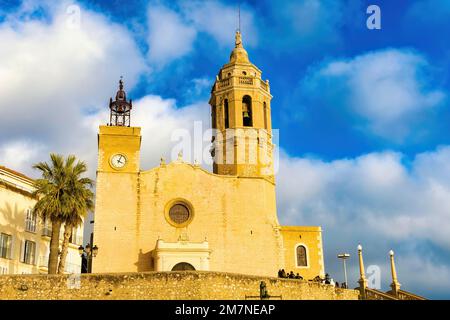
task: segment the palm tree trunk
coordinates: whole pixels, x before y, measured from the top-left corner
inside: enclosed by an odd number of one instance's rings
[[[57,272],[58,261],[59,251],[59,238],[61,226],[61,222],[59,221],[52,221],[52,233],[50,243],[50,250],[48,264],[48,274],[56,274]]]
[[[58,268],[58,274],[64,274],[65,268],[66,258],[68,251],[69,240],[72,234],[72,227],[67,223],[66,222],[64,229],[64,235],[62,245],[60,258]]]

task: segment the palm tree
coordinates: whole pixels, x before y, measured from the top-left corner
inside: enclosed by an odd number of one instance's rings
[[[63,200],[67,177],[66,170],[67,163],[70,159],[65,162],[63,156],[51,153],[50,155],[51,163],[41,162],[32,166],[41,172],[42,178],[35,181],[35,190],[33,195],[38,198],[34,208],[35,212],[45,221],[50,221],[52,226],[52,231],[50,243],[50,251],[48,265],[48,274],[55,274],[57,270],[59,247],[59,237],[61,225],[64,220],[64,214],[68,211]]]
[[[77,171],[84,167],[84,171],[79,174],[86,171],[86,167],[82,162],[82,165],[74,165],[76,160],[75,156],[70,155],[64,160],[64,156],[52,153],[50,156],[50,164],[42,161],[32,166],[41,172],[42,178],[35,180],[35,190],[33,194],[38,199],[33,210],[44,220],[50,221],[52,226],[52,231],[50,243],[50,251],[48,265],[48,274],[56,274],[58,267],[59,245],[59,240],[61,225],[66,221],[73,221],[67,217],[72,215],[77,206],[73,192],[73,176],[77,172],[73,170],[78,167]],[[79,179],[83,182],[85,180]]]
[[[93,185],[93,181],[87,177],[79,177],[88,170],[85,163],[79,161],[72,169],[68,178],[67,192],[69,195],[67,206],[71,208],[71,212],[64,217],[64,234],[58,268],[58,273],[63,274],[64,272],[69,240],[72,235],[73,228],[83,224],[83,219],[94,206],[93,198],[94,196],[90,189]]]

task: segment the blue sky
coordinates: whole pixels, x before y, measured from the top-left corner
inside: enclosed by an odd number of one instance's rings
[[[329,160],[342,157],[353,157],[364,153],[392,148],[411,156],[442,144],[448,144],[450,139],[449,128],[442,120],[447,118],[448,110],[440,106],[430,112],[423,114],[424,125],[416,124],[417,128],[424,131],[425,137],[408,136],[401,143],[393,142],[389,137],[380,139],[379,135],[372,135],[354,130],[354,126],[360,124],[363,119],[346,114],[345,107],[340,105],[331,106],[330,100],[325,102],[327,110],[317,107],[317,96],[303,96],[300,85],[308,73],[308,69],[334,59],[347,59],[373,51],[391,48],[415,51],[430,63],[422,70],[425,78],[421,84],[447,92],[449,81],[448,73],[450,49],[444,37],[436,37],[450,28],[450,23],[443,12],[450,12],[450,4],[446,0],[430,1],[398,1],[377,1],[382,8],[382,30],[368,30],[365,23],[368,16],[365,10],[373,1],[322,1],[313,22],[297,21],[306,18],[308,14],[299,10],[316,7],[311,1],[296,1],[275,2],[267,1],[241,2],[242,9],[252,13],[257,40],[251,40],[252,46],[246,45],[253,62],[262,69],[266,78],[270,79],[274,95],[273,126],[284,130],[280,136],[283,147],[291,155],[313,154]],[[149,93],[174,98],[182,105],[199,98],[208,99],[208,86],[196,96],[187,95],[193,85],[188,79],[208,78],[212,82],[215,74],[228,57],[231,43],[219,43],[206,33],[200,32],[194,41],[192,50],[155,73],[156,81],[152,77],[143,81],[132,93],[135,98]],[[134,32],[140,48],[145,54],[149,49],[145,37],[148,31],[147,18],[148,1],[131,1],[125,6],[119,1],[81,1],[87,7],[101,12],[117,23],[123,24]],[[177,12],[183,12],[179,3],[162,4]],[[236,26],[231,24],[222,28],[228,29],[231,37]],[[238,1],[226,3],[229,9],[236,9]],[[244,41],[249,42],[248,35],[243,27]]]
[[[300,0],[296,1],[241,1],[241,25],[243,40],[251,61],[260,68],[271,86],[273,127],[280,130],[281,155],[277,194],[280,221],[285,224],[323,225],[327,269],[339,282],[342,270],[335,256],[340,251],[348,251],[355,256],[357,243],[362,243],[367,250],[367,263],[381,266],[383,288],[387,290],[389,276],[387,251],[392,248],[397,252],[399,276],[404,288],[435,298],[450,298],[450,284],[443,284],[439,275],[450,277],[450,161],[449,89],[450,85],[450,46],[446,35],[450,32],[450,0],[376,0],[372,1],[336,0]],[[32,175],[31,164],[44,158],[51,151],[84,155],[91,168],[95,168],[97,125],[106,122],[106,101],[114,95],[119,77],[123,74],[128,95],[136,102],[135,124],[145,127],[143,159],[145,169],[155,165],[161,155],[170,151],[170,131],[198,120],[209,121],[208,99],[211,86],[220,67],[228,61],[237,24],[237,1],[139,1],[87,0],[54,2],[39,0],[15,1],[1,0],[0,7],[0,59],[1,96],[0,110],[9,112],[9,121],[0,127],[0,162]],[[370,30],[366,28],[367,6],[376,3],[381,9],[381,30]],[[71,4],[80,10],[79,28],[67,28],[67,20],[73,18]],[[354,283],[357,276],[355,259],[349,264]],[[45,116],[47,121],[35,121]]]

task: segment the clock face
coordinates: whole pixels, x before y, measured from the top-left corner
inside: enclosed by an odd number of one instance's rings
[[[116,154],[111,157],[111,163],[114,168],[123,168],[125,165],[127,160],[125,156],[121,154]]]

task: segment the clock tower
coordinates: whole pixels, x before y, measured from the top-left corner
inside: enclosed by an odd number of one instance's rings
[[[122,79],[120,80],[119,85],[115,100],[111,98],[109,103],[110,111],[110,123],[105,126],[100,126],[98,138],[98,172],[129,172],[137,173],[139,170],[139,158],[141,139],[140,128],[130,126],[130,121],[132,105],[132,100],[127,101]]]
[[[140,151],[141,141],[140,127],[131,127],[130,122],[132,106],[132,100],[127,100],[123,81],[120,80],[115,100],[111,98],[109,102],[110,113],[109,124],[99,126],[98,143],[98,162],[96,184],[96,193],[94,235],[94,242],[102,251],[102,255],[97,257],[97,261],[92,266],[94,273],[98,266],[97,262],[101,265],[114,266],[119,262],[116,257],[123,259],[134,259],[129,252],[137,249],[136,242],[127,238],[133,236],[128,231],[136,229],[138,207],[136,202],[139,192]],[[128,244],[125,246],[109,245],[119,239]]]

